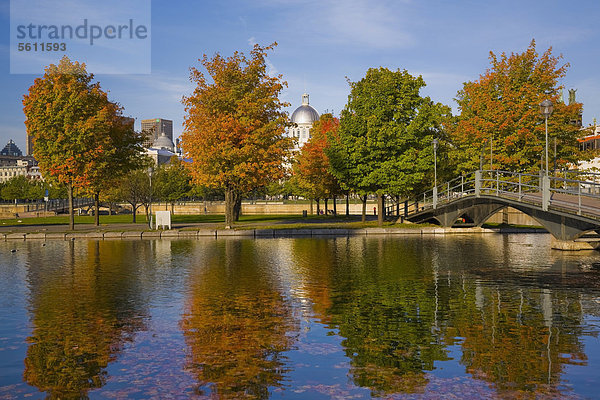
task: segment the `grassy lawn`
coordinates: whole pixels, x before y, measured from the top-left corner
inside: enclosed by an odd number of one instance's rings
[[[33,225],[68,225],[69,221],[69,215],[57,215],[59,216],[45,217],[41,217],[10,219],[0,219],[0,226],[10,226]],[[100,224],[115,224],[132,223],[132,215],[100,215]],[[75,224],[94,224],[94,216],[75,216]],[[139,224],[148,224],[145,215],[138,215],[135,221]]]
[[[281,215],[267,214],[265,215],[242,215],[233,228],[238,229],[315,229],[322,228],[326,229],[343,228],[356,229],[360,228],[377,227],[377,220],[371,219],[364,223],[360,222],[360,216],[355,215],[351,216],[340,215],[336,216],[312,215],[305,218],[297,214],[287,214]],[[59,216],[35,218],[7,219],[0,220],[0,227],[34,226],[68,225],[68,215],[60,215]],[[172,220],[173,224],[194,224],[201,223],[208,224],[212,228],[223,229],[225,220],[224,215],[209,214],[211,215],[173,215]],[[133,228],[131,214],[121,215],[100,215],[100,225],[105,226],[129,224]],[[385,221],[383,227],[410,228],[418,228],[431,225],[397,224],[391,221]],[[94,216],[75,216],[76,225],[94,225]],[[145,215],[137,215],[136,229],[144,228],[147,223]],[[194,229],[188,225],[187,229]]]
[[[269,214],[265,215],[242,215],[236,225],[247,225],[278,224],[283,222],[306,221],[310,221],[314,223],[329,221],[342,222],[349,220],[347,216],[312,216],[305,218],[297,214],[289,215],[280,215]],[[0,219],[0,226],[46,225],[68,225],[69,221],[68,215],[58,215],[60,216],[10,219]],[[201,223],[224,224],[225,220],[224,215],[219,215],[212,214],[208,215],[172,215],[172,222],[181,224],[190,223]],[[121,215],[100,215],[100,225],[125,224],[132,224],[132,214],[123,214]],[[94,216],[75,216],[75,224],[94,224]],[[137,225],[144,225],[148,223],[145,215],[137,215],[136,221]],[[350,217],[351,220],[357,217]]]

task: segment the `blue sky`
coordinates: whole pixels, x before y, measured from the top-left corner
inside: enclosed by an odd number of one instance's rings
[[[189,66],[199,66],[198,60],[204,53],[230,55],[237,49],[248,53],[253,43],[268,44],[277,41],[279,45],[269,57],[271,71],[282,74],[288,85],[281,98],[291,103],[290,112],[299,105],[301,94],[306,90],[310,95],[310,103],[321,113],[328,109],[337,115],[346,103],[349,90],[346,77],[353,81],[361,79],[368,68],[382,66],[392,69],[405,69],[414,75],[422,75],[427,84],[422,93],[457,110],[454,99],[463,82],[475,80],[489,67],[488,52],[523,52],[534,37],[540,53],[552,45],[554,54],[562,54],[571,65],[563,84],[568,88],[577,88],[577,100],[584,103],[584,125],[600,117],[599,30],[596,22],[600,14],[600,1],[561,1],[401,0],[286,1],[281,0],[227,1],[172,1],[152,0],[151,5],[152,19],[151,74],[125,75],[96,75],[104,90],[109,91],[111,99],[123,105],[125,114],[136,118],[136,129],[142,119],[160,117],[174,120],[174,136],[181,134],[184,111],[180,99],[194,89],[189,80]],[[8,0],[0,0],[0,148],[11,138],[25,152],[25,129],[21,100],[37,75],[9,74],[9,37],[10,9]]]

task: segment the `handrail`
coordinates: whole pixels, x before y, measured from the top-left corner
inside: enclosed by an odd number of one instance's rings
[[[596,206],[590,205],[590,201],[600,199],[600,181],[573,179],[568,175],[576,175],[576,177],[587,177],[600,178],[600,173],[591,173],[579,171],[559,171],[560,176],[546,176],[542,174],[521,173],[502,170],[478,170],[452,179],[424,192],[412,199],[404,199],[403,206],[399,203],[385,208],[386,214],[395,215],[400,207],[405,217],[441,206],[466,196],[474,196],[489,195],[516,200],[523,203],[541,206],[543,210],[553,209],[576,213],[600,220],[600,203]]]

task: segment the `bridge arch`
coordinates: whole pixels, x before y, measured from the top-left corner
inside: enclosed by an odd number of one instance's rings
[[[494,196],[483,196],[479,197],[471,196],[461,198],[439,206],[437,208],[424,210],[408,217],[411,222],[424,222],[434,220],[444,227],[452,227],[461,215],[468,215],[476,226],[480,226],[492,216],[506,207],[512,207],[533,218],[557,239],[567,241],[576,239],[587,232],[600,230],[600,222],[584,217],[556,210],[545,211],[541,207],[531,204],[521,203],[517,201]]]

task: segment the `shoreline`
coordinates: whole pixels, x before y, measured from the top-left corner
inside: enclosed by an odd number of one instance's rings
[[[307,229],[303,228],[293,229],[288,228],[274,229],[200,229],[186,230],[182,229],[160,230],[148,230],[134,231],[128,230],[77,232],[73,231],[57,232],[24,232],[0,233],[0,240],[64,240],[87,239],[159,239],[163,238],[172,239],[183,238],[187,239],[205,237],[275,238],[288,237],[339,237],[385,235],[437,235],[509,233],[548,233],[545,229],[537,228],[518,228],[514,227],[494,228],[450,228],[432,227],[410,228],[317,228]]]

